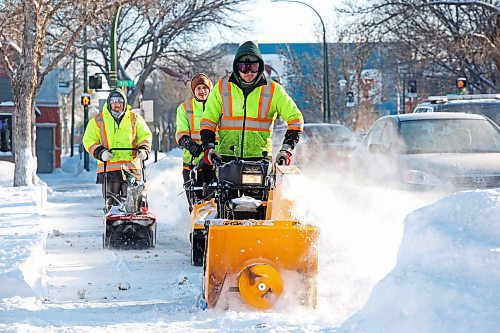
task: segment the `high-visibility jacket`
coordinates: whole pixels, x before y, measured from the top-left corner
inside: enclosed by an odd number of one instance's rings
[[[261,157],[263,152],[267,151],[269,157],[272,153],[272,142],[271,137],[274,120],[279,114],[288,125],[288,129],[302,131],[304,122],[302,114],[294,102],[284,90],[281,85],[269,79],[267,84],[257,87],[245,98],[242,90],[235,84],[225,79],[219,81],[212,91],[206,103],[205,111],[201,123],[201,130],[206,129],[214,131],[218,125],[219,144],[215,148],[223,156],[237,156],[242,158]],[[235,146],[235,153],[230,149]]]
[[[124,115],[119,125],[115,120],[108,109],[107,103],[105,104],[102,112],[91,119],[88,124],[83,137],[83,145],[88,152],[94,156],[94,152],[97,148],[102,146],[106,149],[119,148],[136,148],[143,147],[149,151],[151,150],[152,134],[144,119],[138,114],[131,111],[131,107],[128,105]],[[107,171],[118,171],[125,167],[131,170],[137,170],[138,166],[131,162],[136,156],[138,152],[132,151],[113,151],[113,156],[112,160],[107,162]],[[103,162],[98,159],[98,168],[97,172],[100,173],[104,171]]]
[[[198,101],[193,97],[178,105],[176,117],[176,141],[178,144],[181,137],[188,135],[194,141],[199,144],[201,144],[200,129],[200,123],[204,110],[204,103]],[[183,163],[187,165],[193,163],[194,166],[199,162],[202,157],[202,154],[192,160],[193,157],[187,149],[183,149]]]

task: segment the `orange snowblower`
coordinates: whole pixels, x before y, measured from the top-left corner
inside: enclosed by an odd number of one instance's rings
[[[291,215],[292,202],[281,195],[280,186],[287,175],[300,173],[295,166],[278,166],[264,159],[260,161],[248,161],[238,160],[216,165],[217,179],[214,184],[207,186],[214,192],[214,198],[194,205],[192,213],[192,264],[204,267],[204,297],[208,308],[222,307],[229,308],[243,304],[255,309],[264,310],[278,307],[281,302],[287,304],[291,302],[315,308],[316,302],[317,250],[316,243],[319,233],[317,227],[303,224]]]

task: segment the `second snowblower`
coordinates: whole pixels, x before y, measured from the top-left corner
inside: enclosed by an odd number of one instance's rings
[[[104,161],[104,188],[106,205],[104,219],[103,248],[139,249],[153,247],[156,245],[156,216],[149,211],[145,186],[145,164],[138,157],[129,162],[134,166],[131,168],[122,167],[121,171],[124,178],[127,182],[127,195],[123,197],[112,193],[108,191],[107,180],[107,163]],[[128,150],[136,151],[139,149],[133,148],[114,148],[109,151],[115,151]],[[137,174],[134,170],[140,170],[140,177],[143,179],[137,179]]]

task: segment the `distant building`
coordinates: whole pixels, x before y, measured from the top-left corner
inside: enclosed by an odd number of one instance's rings
[[[393,59],[390,54],[386,54],[380,44],[374,45],[374,50],[365,63],[361,71],[360,82],[354,82],[354,68],[349,68],[350,78],[344,78],[351,81],[351,88],[347,87],[345,91],[340,91],[338,82],[342,79],[340,72],[341,54],[349,54],[349,49],[353,48],[355,44],[343,43],[328,43],[329,55],[334,58],[329,60],[330,64],[329,71],[331,108],[339,112],[348,112],[345,103],[345,95],[348,89],[353,92],[356,100],[356,105],[364,101],[365,108],[368,103],[373,114],[377,117],[389,114],[396,114],[398,109],[397,76],[397,67],[392,64]],[[309,79],[318,80],[321,87],[323,83],[323,45],[319,43],[261,43],[259,47],[264,59],[268,76],[282,83],[301,110],[317,113],[318,117],[312,121],[320,119],[323,102],[322,98],[310,98],[304,95],[305,87],[300,87],[301,82],[288,75],[286,66],[294,57],[298,59],[313,59],[315,64],[320,64],[321,68],[319,77]],[[234,42],[220,45],[228,54],[232,61],[234,55],[239,45]],[[303,75],[313,75],[311,65],[303,67]],[[231,71],[232,67],[226,70]]]
[[[50,173],[56,168],[61,167],[61,111],[59,105],[59,86],[58,71],[53,71],[46,76],[36,98],[35,104],[36,124],[36,139],[37,173]],[[9,161],[14,162],[13,146],[15,143],[13,140],[13,124],[14,100],[11,87],[6,73],[0,71],[0,160]]]

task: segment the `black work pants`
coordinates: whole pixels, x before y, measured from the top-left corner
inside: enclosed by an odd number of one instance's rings
[[[127,189],[128,185],[126,181],[122,181],[112,180],[107,182],[107,192],[113,194],[117,196],[126,197],[127,195]],[[105,199],[108,206],[108,207],[114,204],[117,204],[115,200],[110,196],[105,194],[105,185],[106,184],[102,183],[102,192],[103,196]]]

